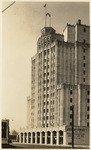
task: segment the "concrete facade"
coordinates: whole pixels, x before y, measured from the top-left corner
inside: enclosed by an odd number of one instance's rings
[[[66,126],[72,126],[72,105],[74,105],[74,124],[76,129],[78,126],[83,129],[83,127],[86,128],[86,131],[89,130],[89,124],[90,96],[90,54],[89,31],[89,26],[83,25],[81,24],[81,20],[77,20],[79,21],[74,25],[67,24],[66,28],[64,30],[64,35],[60,34],[57,34],[55,30],[51,27],[46,27],[41,30],[41,37],[39,37],[37,44],[37,52],[35,56],[31,60],[32,66],[31,79],[32,77],[31,84],[31,98],[32,99],[28,98],[27,126],[26,133],[28,134],[20,133],[20,141],[24,142],[22,141],[24,135],[26,141],[26,136],[31,135],[31,140],[35,140],[30,142],[36,143],[36,142],[41,144],[41,139],[43,144],[60,144],[67,145],[72,142],[67,141],[67,135]],[[79,144],[83,144],[81,139],[80,141]],[[88,144],[88,139],[85,144]],[[87,136],[89,134],[83,133]],[[44,138],[44,143],[43,141]]]

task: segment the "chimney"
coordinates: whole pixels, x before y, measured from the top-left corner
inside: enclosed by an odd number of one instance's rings
[[[79,18],[77,23],[81,25],[81,20]]]

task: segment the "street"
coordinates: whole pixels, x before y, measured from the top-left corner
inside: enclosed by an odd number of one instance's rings
[[[10,144],[6,146],[7,145],[3,145],[2,148],[19,148],[26,149],[24,148],[29,149],[71,149],[71,146],[63,146],[49,145],[40,145],[30,144],[26,144],[14,143],[10,143]],[[87,146],[75,146],[74,149],[89,149],[89,147]]]

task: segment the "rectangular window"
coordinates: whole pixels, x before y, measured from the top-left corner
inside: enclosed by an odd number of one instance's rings
[[[48,123],[47,126],[48,128]]]
[[[47,87],[47,90],[49,90],[49,87]]]
[[[45,106],[45,101],[44,104]]]
[[[45,99],[45,94],[44,97]]]
[[[87,123],[88,128],[89,127],[89,123]]]
[[[89,96],[89,91],[87,91],[88,93]]]
[[[85,56],[83,56],[84,61],[85,60]]]
[[[47,119],[48,121],[48,117],[47,115]]]
[[[83,78],[83,82],[85,82],[85,78]]]
[[[72,118],[72,114],[70,114],[70,118]]]
[[[44,51],[44,55],[46,55],[46,51]]]
[[[46,74],[49,75],[49,72]]]
[[[43,111],[45,114],[45,109]]]
[[[83,51],[85,54],[85,47]]]
[[[72,126],[72,122],[70,122],[70,126]]]
[[[72,110],[72,106],[70,106],[70,110]]]
[[[44,78],[46,75],[46,73],[44,73]]]
[[[47,83],[49,83],[49,80],[47,80]]]
[[[70,90],[70,94],[72,95],[72,90]]]
[[[89,107],[87,107],[87,111],[89,111]]]
[[[89,119],[89,115],[87,115],[87,119]]]
[[[88,104],[89,102],[89,97],[87,100]]]
[[[47,99],[49,96],[49,94],[47,94]]]
[[[83,40],[84,43],[86,43],[86,40]]]
[[[84,69],[83,74],[85,74],[85,70]]]
[[[86,32],[86,28],[84,28],[84,32]]]
[[[85,63],[83,63],[83,67],[85,67]]]
[[[49,104],[48,100],[47,102],[47,106]]]
[[[47,111],[48,112],[49,112],[48,108]]]

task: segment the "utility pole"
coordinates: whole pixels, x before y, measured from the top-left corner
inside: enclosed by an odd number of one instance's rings
[[[72,105],[72,148],[74,148],[74,105]]]

